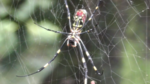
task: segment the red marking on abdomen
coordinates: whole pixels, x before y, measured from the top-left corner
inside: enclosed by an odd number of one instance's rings
[[[79,9],[76,13],[76,16],[78,16],[82,17],[83,23],[85,22],[86,18],[86,14],[83,14],[85,13],[81,10],[83,9]]]

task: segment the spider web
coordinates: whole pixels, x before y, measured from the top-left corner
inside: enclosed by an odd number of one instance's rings
[[[0,62],[0,78],[1,84],[84,84],[84,71],[78,47],[76,48],[67,47],[65,43],[61,53],[58,56],[48,67],[41,72],[37,74],[28,77],[20,78],[15,75],[25,75],[33,72],[37,70],[50,60],[52,59],[54,55],[60,47],[66,37],[65,35],[58,34],[44,30],[33,23],[36,22],[42,26],[51,29],[58,31],[69,32],[69,27],[67,17],[67,13],[64,2],[63,0],[1,0],[0,3]],[[149,40],[150,34],[149,34],[150,11],[149,13],[150,1],[148,0],[103,0],[103,3],[100,4],[99,8],[94,15],[92,20],[83,28],[83,31],[90,29],[94,29],[89,33],[84,34],[80,36],[91,55],[95,65],[101,73],[102,70],[104,72],[102,76],[100,76],[94,71],[90,62],[87,58],[84,51],[85,58],[87,63],[88,71],[88,84],[92,81],[95,81],[96,84],[150,84],[150,69],[149,64],[150,56]],[[99,0],[67,0],[69,7],[71,15],[71,21],[73,24],[73,18],[74,12],[78,9],[82,8],[86,9],[88,13],[88,18],[92,14]]]

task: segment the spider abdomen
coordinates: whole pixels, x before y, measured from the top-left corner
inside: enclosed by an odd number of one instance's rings
[[[76,11],[74,17],[73,29],[74,28],[81,28],[85,22],[85,21],[87,17],[87,11],[84,9],[80,9]]]

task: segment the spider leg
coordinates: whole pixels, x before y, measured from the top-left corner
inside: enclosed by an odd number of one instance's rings
[[[58,50],[52,59],[42,67],[36,71],[32,73],[27,75],[19,76],[17,74],[17,77],[26,77],[40,72],[46,68],[58,55],[61,51],[61,49],[64,45],[67,39],[65,39],[65,40],[60,48],[59,50],[58,48]]]
[[[80,38],[80,41],[86,54],[86,55],[90,61],[92,65],[94,70],[96,71],[98,75],[102,75],[103,74],[103,70],[101,73],[99,72],[94,64],[94,63],[89,53],[82,40]]]
[[[71,24],[71,22],[70,11],[66,0],[64,0],[67,11],[67,12],[69,23],[70,31],[72,29]]]
[[[88,74],[87,65],[85,59],[83,55],[83,51],[80,43],[78,43],[80,54],[84,68],[85,70],[84,69],[85,73],[84,84],[87,84],[87,72]]]
[[[90,29],[88,30],[87,30],[83,32],[79,33],[81,34],[88,33],[94,29]]]
[[[36,25],[48,31],[51,31],[55,33],[66,34],[70,34],[66,32],[57,31],[49,29],[46,28],[40,25],[35,22],[34,22]]]
[[[91,21],[91,19],[92,19],[94,14],[99,7],[99,6],[102,1],[103,0],[99,0],[99,1],[96,7],[95,8],[95,9],[92,14],[87,21],[83,26],[81,29],[81,30],[86,26],[89,21]]]

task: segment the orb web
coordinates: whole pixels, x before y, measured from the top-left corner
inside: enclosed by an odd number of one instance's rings
[[[28,77],[20,78],[16,77],[16,75],[24,75],[29,74],[37,70],[50,60],[51,60],[54,55],[60,47],[67,36],[47,31],[41,28],[33,23],[36,22],[42,26],[53,30],[65,32],[70,32],[69,27],[67,16],[67,11],[63,0],[11,0],[9,1],[5,0],[1,0],[0,3],[0,60],[0,80],[2,84],[67,84],[83,84],[84,80],[84,70],[78,46],[75,48],[67,47],[66,45],[62,48],[62,52],[58,56],[48,67],[41,72],[34,75]],[[95,12],[92,20],[83,28],[83,32],[89,29],[94,29],[91,32],[81,35],[81,39],[82,39],[90,54],[93,60],[95,65],[100,72],[103,71],[103,75],[100,76],[93,70],[92,65],[88,59],[84,51],[83,51],[86,61],[88,69],[88,84],[128,84],[150,84],[150,73],[149,62],[150,58],[149,37],[149,33],[150,11],[149,13],[150,2],[147,0],[103,0],[103,3],[99,4],[99,9]],[[67,0],[70,11],[71,17],[71,21],[73,24],[73,17],[75,12],[79,9],[86,9],[88,14],[86,18],[89,18],[96,6],[99,0]]]

